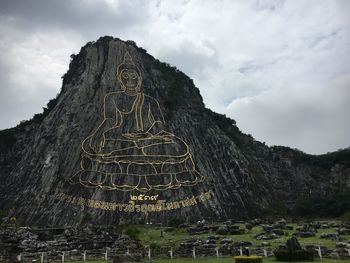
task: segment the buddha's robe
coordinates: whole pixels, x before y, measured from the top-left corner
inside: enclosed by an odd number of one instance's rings
[[[189,151],[187,144],[173,134],[163,130],[164,120],[162,113],[159,107],[158,102],[151,97],[142,93],[132,96],[125,95],[118,93],[109,93],[105,99],[105,118],[103,122],[109,121],[113,123],[112,127],[105,128],[102,123],[95,133],[84,141],[83,148],[88,154],[99,156],[103,159],[114,160],[128,159],[139,160],[165,160],[173,157],[177,158],[185,156]],[[91,145],[94,134],[103,133],[99,149],[94,149]]]
[[[99,187],[112,190],[116,189],[128,191],[136,189],[142,191],[147,191],[151,189],[163,189],[180,187],[182,185],[191,185],[195,184],[203,179],[196,170],[188,146],[183,140],[171,133],[164,130],[164,119],[158,103],[155,99],[142,93],[138,93],[132,96],[121,93],[114,92],[106,95],[104,103],[104,120],[94,133],[84,140],[82,146],[84,152],[82,157],[81,166],[82,170],[78,174],[80,183],[89,187]]]

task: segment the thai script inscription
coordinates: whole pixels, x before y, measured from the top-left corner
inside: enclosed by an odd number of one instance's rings
[[[147,213],[152,212],[157,212],[168,211],[188,207],[196,205],[199,203],[204,203],[209,200],[215,195],[211,190],[210,191],[204,192],[196,196],[175,201],[157,200],[158,195],[152,196],[147,196],[147,199],[150,200],[157,201],[154,203],[137,203],[139,196],[130,196],[130,200],[129,203],[123,203],[109,202],[91,199],[87,199],[82,197],[77,197],[69,195],[62,193],[57,194],[55,198],[61,201],[65,202],[69,204],[81,206],[82,208],[87,207],[98,209],[120,212],[126,212],[130,213],[135,212]],[[141,197],[145,199],[145,196]]]
[[[145,200],[144,201],[150,200],[154,201],[157,200],[159,195],[158,194],[153,196],[141,194],[137,195],[130,195],[130,200],[134,201],[138,200],[141,201]]]

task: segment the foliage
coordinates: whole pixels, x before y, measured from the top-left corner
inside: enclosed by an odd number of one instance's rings
[[[313,251],[305,250],[298,250],[292,251],[284,249],[279,249],[274,252],[275,256],[278,261],[311,261],[314,259],[314,255]]]
[[[124,233],[130,237],[134,239],[138,239],[137,238],[140,233],[140,231],[137,227],[133,226],[131,226],[127,228],[126,229]]]
[[[330,169],[336,164],[347,166],[350,166],[350,148],[346,148],[348,149],[342,149],[335,152],[325,154],[321,155],[306,155],[306,154],[299,156],[305,161],[309,164],[321,167],[325,169]]]
[[[260,256],[235,256],[234,259],[236,263],[261,263],[263,262],[263,258]]]
[[[155,249],[159,249],[161,247],[158,243],[154,243],[154,242],[150,244],[150,248],[151,250]]]
[[[55,106],[56,105],[58,100],[59,94],[57,94],[55,98],[50,100],[47,104],[46,107],[43,107],[43,112],[41,113],[35,114],[32,119],[28,121],[23,123],[23,124],[28,122],[41,123],[43,120]]]
[[[342,215],[341,218],[342,221],[348,223],[350,223],[350,211],[348,211]]]
[[[12,129],[7,129],[0,131],[0,148],[9,148],[15,143],[16,139],[14,134],[15,130],[14,128],[10,128]]]
[[[184,87],[190,87],[191,92],[194,92],[200,97],[199,89],[195,87],[192,79],[187,76],[182,72],[175,67],[167,63],[163,63],[156,59],[152,65],[154,69],[156,69],[161,72],[162,78],[167,85],[168,86],[165,93],[164,102],[164,106],[166,110],[167,119],[172,117],[173,112],[182,107],[188,107],[191,99],[198,96],[188,96],[188,92]],[[191,106],[194,107],[198,104],[197,100],[194,104],[190,103]],[[186,98],[183,96],[187,95]]]
[[[13,146],[16,141],[16,132],[22,130],[24,127],[34,123],[39,124],[43,121],[43,120],[55,106],[57,103],[59,97],[58,93],[55,98],[50,100],[47,104],[46,107],[43,107],[43,112],[41,113],[36,114],[29,120],[25,121],[21,121],[20,124],[13,128],[2,130],[0,132],[0,149],[2,149],[5,151]]]
[[[253,225],[249,223],[247,223],[246,222],[245,227],[248,231],[251,231],[253,229]]]
[[[206,114],[209,115],[210,119],[231,139],[233,140],[235,144],[243,150],[246,150],[254,146],[254,142],[261,144],[261,143],[255,141],[251,135],[247,134],[243,134],[236,125],[236,124],[235,120],[231,119],[225,115],[214,112],[213,111],[209,109],[205,109]]]
[[[184,223],[186,221],[182,218],[177,217],[173,217],[169,219],[168,222],[168,226],[173,227],[174,227],[178,228],[179,226],[180,225]]]
[[[350,192],[341,192],[326,196],[317,195],[307,196],[300,197],[297,201],[294,208],[294,214],[301,217],[338,217],[344,215],[346,211],[350,211]]]

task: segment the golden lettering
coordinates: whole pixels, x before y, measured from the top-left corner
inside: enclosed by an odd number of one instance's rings
[[[207,192],[203,192],[196,196],[192,196],[192,197],[174,201],[158,200],[159,195],[152,196],[143,194],[137,195],[130,195],[130,200],[128,203],[124,203],[108,202],[99,200],[91,199],[86,199],[82,197],[77,197],[69,195],[62,193],[55,195],[55,198],[59,200],[73,205],[77,205],[83,208],[86,206],[92,208],[113,211],[130,213],[139,212],[143,213],[156,212],[169,211],[181,208],[182,207],[189,207],[194,206],[199,204],[197,203],[203,203],[215,196],[212,190]],[[157,201],[154,203],[135,203],[138,201]]]

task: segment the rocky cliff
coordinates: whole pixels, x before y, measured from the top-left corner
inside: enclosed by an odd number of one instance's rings
[[[216,220],[262,216],[272,212],[281,213],[291,209],[298,198],[348,192],[350,187],[350,149],[324,155],[314,156],[284,147],[268,147],[240,131],[233,120],[205,108],[201,95],[191,79],[175,68],[154,58],[132,41],[123,41],[110,37],[103,37],[94,42],[87,43],[77,55],[73,55],[68,71],[63,77],[63,84],[60,94],[48,104],[43,113],[35,115],[32,120],[23,122],[14,128],[0,132],[0,208],[7,217],[14,217],[26,224],[37,223],[57,226],[77,223],[87,218],[96,223],[106,224],[126,222],[165,221],[172,217],[183,217],[190,221],[206,218]],[[122,63],[126,53],[130,54],[133,62],[142,76],[142,92],[157,101],[165,119],[163,130],[180,137],[187,144],[197,172],[205,179],[192,186],[167,189],[163,190],[151,189],[142,192],[137,189],[131,191],[107,190],[98,186],[88,187],[79,183],[73,184],[67,180],[80,170],[83,153],[82,141],[94,132],[103,120],[106,108],[105,95],[122,90],[116,76],[118,66]]]

